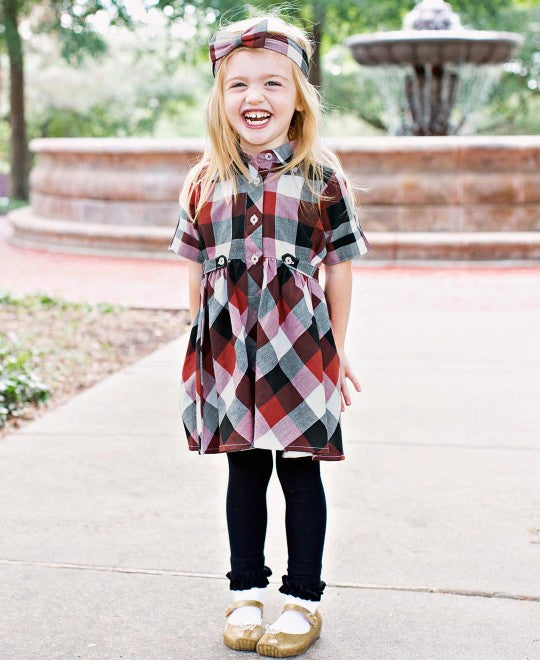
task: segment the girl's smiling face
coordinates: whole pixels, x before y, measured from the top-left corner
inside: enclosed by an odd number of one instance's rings
[[[301,111],[292,72],[293,62],[283,54],[265,48],[261,49],[244,49],[235,51],[227,58],[224,82],[224,103],[227,120],[239,136],[241,148],[250,155],[256,155],[262,151],[280,146],[288,140],[288,131],[295,110]]]

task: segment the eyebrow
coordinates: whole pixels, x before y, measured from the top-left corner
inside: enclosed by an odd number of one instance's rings
[[[273,78],[281,78],[287,81],[286,77],[276,73],[271,73],[273,74],[267,73],[269,74],[263,74],[259,76],[258,75],[258,79]],[[226,78],[226,82],[230,82],[234,80],[246,80],[246,76],[237,75],[239,76],[229,77],[231,78]]]

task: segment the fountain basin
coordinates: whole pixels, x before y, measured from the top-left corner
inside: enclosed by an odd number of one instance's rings
[[[523,36],[514,33],[467,30],[402,30],[352,36],[345,41],[355,59],[359,64],[367,66],[388,65],[426,65],[441,66],[447,64],[491,64],[507,62],[512,56],[517,45],[523,42]]]
[[[383,137],[328,139],[324,142],[338,154],[352,183],[369,190],[359,193],[359,216],[373,249],[358,262],[386,259],[540,259],[540,136],[509,136]],[[174,259],[179,258],[166,250],[178,218],[178,195],[184,174],[204,149],[203,139],[171,139],[34,139],[29,146],[39,156],[31,175],[31,206],[13,211],[7,216],[13,230],[11,242],[16,245],[52,250]]]

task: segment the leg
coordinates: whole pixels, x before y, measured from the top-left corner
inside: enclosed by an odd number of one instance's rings
[[[229,468],[229,477],[227,493],[226,508],[231,556],[231,572],[227,573],[231,590],[245,590],[255,587],[262,588],[269,584],[267,577],[272,572],[264,564],[264,550],[267,522],[267,513],[266,492],[273,468],[272,451],[263,449],[253,449],[227,453]]]
[[[326,500],[320,473],[320,463],[309,458],[283,458],[281,451],[276,451],[276,469],[284,493],[286,504],[286,527],[288,550],[288,575],[283,575],[283,584],[279,592],[307,600],[320,601],[325,585],[320,579],[327,518]]]
[[[260,655],[275,657],[284,657],[305,651],[320,636],[322,620],[318,607],[325,584],[320,578],[326,527],[326,500],[320,473],[320,463],[310,457],[294,458],[283,458],[283,451],[276,451],[276,468],[286,501],[286,526],[288,550],[288,574],[283,576],[283,584],[278,591],[286,594],[282,612],[258,643],[257,650]]]

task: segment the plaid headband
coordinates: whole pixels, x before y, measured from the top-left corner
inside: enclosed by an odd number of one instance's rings
[[[236,48],[240,47],[257,48],[266,48],[283,54],[295,62],[306,76],[308,75],[308,61],[307,54],[298,43],[283,35],[267,31],[268,20],[263,20],[240,34],[236,34],[224,31],[216,31],[210,40],[209,45],[210,58],[212,62],[213,75],[215,76],[223,58]]]

